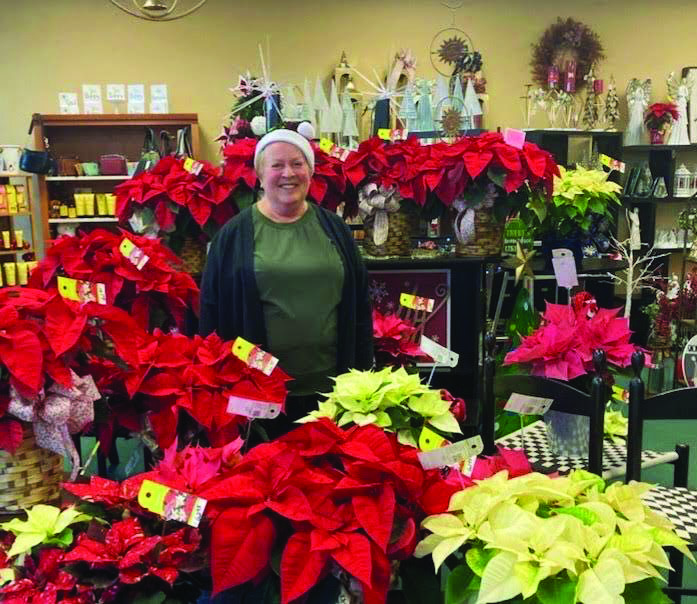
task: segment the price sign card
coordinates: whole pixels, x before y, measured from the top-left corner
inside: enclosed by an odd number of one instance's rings
[[[524,395],[517,393],[512,393],[503,410],[505,410],[522,415],[542,415],[547,412],[553,403],[553,399],[549,399]]]
[[[420,347],[422,351],[430,356],[437,364],[452,367],[456,367],[459,360],[459,354],[453,352],[425,336],[422,336],[420,342]]]
[[[232,344],[232,353],[244,362],[250,367],[261,371],[266,375],[271,375],[278,362],[277,358],[253,344],[238,336]]]
[[[227,412],[235,415],[239,415],[253,419],[275,419],[281,413],[281,404],[255,400],[239,396],[229,395]]]
[[[185,492],[176,490],[164,485],[148,480],[144,480],[138,494],[138,503],[142,507],[163,517],[167,520],[176,520],[187,524],[193,527],[198,527],[207,504],[207,500]]]
[[[78,96],[76,93],[68,92],[62,92],[58,94],[59,98],[59,110],[61,114],[79,114]]]
[[[401,305],[411,309],[429,312],[433,311],[435,300],[433,299],[421,297],[410,294],[402,293],[400,296],[400,303]]]
[[[141,114],[145,113],[145,88],[143,84],[129,84],[127,87],[127,110],[129,114]]]
[[[82,86],[84,114],[102,114],[103,110],[101,86],[100,85],[84,84]]]
[[[483,442],[480,436],[476,436],[450,445],[417,454],[422,467],[426,470],[459,464],[463,461],[480,454],[483,450]]]
[[[167,84],[154,84],[150,86],[150,113],[169,113]]]
[[[126,92],[125,85],[121,84],[106,84],[107,100],[111,102],[122,102],[126,101]]]
[[[563,248],[552,250],[552,262],[554,271],[558,286],[569,289],[578,285],[578,280],[575,260],[573,254],[570,250]]]

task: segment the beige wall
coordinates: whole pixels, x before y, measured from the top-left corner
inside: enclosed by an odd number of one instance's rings
[[[195,14],[173,23],[149,23],[124,14],[106,0],[0,0],[0,143],[27,143],[26,129],[32,112],[58,112],[58,91],[79,91],[81,83],[167,83],[172,112],[198,112],[208,160],[216,158],[216,146],[212,141],[233,98],[228,90],[242,70],[259,71],[257,43],[270,39],[272,75],[281,82],[301,81],[306,76],[329,75],[344,48],[352,64],[363,70],[384,68],[391,53],[402,46],[411,47],[418,58],[420,75],[433,75],[427,51],[434,33],[451,22],[451,13],[436,0],[257,0],[211,0]],[[529,78],[530,45],[557,16],[574,16],[597,30],[606,49],[607,58],[600,67],[601,78],[614,74],[621,90],[631,76],[653,78],[655,101],[663,98],[667,73],[697,63],[697,3],[692,0],[579,0],[573,1],[467,0],[455,14],[455,24],[467,32],[483,55],[491,102],[485,126],[521,126],[521,95]]]

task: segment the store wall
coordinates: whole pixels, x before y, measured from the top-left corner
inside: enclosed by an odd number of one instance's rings
[[[168,83],[171,111],[199,113],[207,159],[216,159],[215,137],[233,98],[228,89],[242,71],[260,72],[258,44],[269,45],[272,76],[283,83],[330,75],[344,49],[352,65],[367,73],[385,70],[390,56],[401,47],[410,47],[417,57],[420,75],[433,75],[428,55],[429,43],[439,30],[451,24],[451,12],[437,0],[293,0],[211,0],[195,14],[170,23],[150,23],[125,14],[106,0],[0,0],[0,143],[28,143],[26,132],[31,112],[58,112],[58,91],[80,91],[81,83]],[[557,16],[572,16],[589,24],[600,36],[608,55],[598,74],[606,79],[613,73],[621,90],[630,77],[652,77],[656,100],[664,98],[666,74],[697,62],[694,34],[697,17],[697,5],[691,0],[665,0],[659,4],[645,0],[578,0],[574,2],[506,0],[466,1],[455,13],[454,24],[467,32],[483,55],[490,99],[485,126],[521,126],[523,86],[529,81],[530,45]]]

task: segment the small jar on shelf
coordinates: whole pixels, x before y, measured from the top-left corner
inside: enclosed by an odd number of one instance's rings
[[[692,173],[686,168],[685,164],[681,164],[678,169],[676,169],[674,177],[674,197],[689,197],[692,192]]]

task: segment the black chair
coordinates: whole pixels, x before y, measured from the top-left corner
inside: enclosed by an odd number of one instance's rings
[[[627,442],[627,480],[641,480],[641,461],[643,437],[643,422],[649,420],[697,420],[697,388],[681,388],[665,392],[646,398],[643,383],[640,375],[644,365],[644,355],[640,350],[632,355],[632,366],[634,374],[629,386],[629,426]],[[675,447],[678,457],[675,462],[674,483],[673,487],[658,487],[646,495],[646,502],[654,511],[667,517],[675,524],[679,534],[690,542],[690,549],[697,552],[697,491],[687,489],[689,457],[689,445],[680,444]],[[679,604],[683,595],[697,595],[697,588],[682,588],[683,572],[683,556],[675,550],[671,550],[669,557],[674,570],[669,573],[668,584],[664,591]]]
[[[607,399],[607,388],[602,377],[606,366],[606,356],[604,351],[596,350],[593,357],[595,372],[591,382],[591,390],[590,394],[581,391],[562,381],[543,377],[527,375],[507,375],[495,376],[495,366],[494,353],[495,339],[492,334],[486,334],[486,353],[483,370],[484,376],[482,393],[481,432],[485,447],[484,452],[490,454],[496,450],[494,418],[496,399],[507,398],[513,393],[537,397],[553,399],[551,410],[589,417],[590,425],[588,462],[584,466],[592,472],[602,475],[603,469],[603,444],[605,403]],[[558,466],[554,457],[546,452],[540,457],[548,457],[546,463],[537,463],[534,453],[526,450],[534,468],[542,472],[567,471],[574,468],[567,465]],[[501,439],[498,443],[510,446],[515,444]]]

